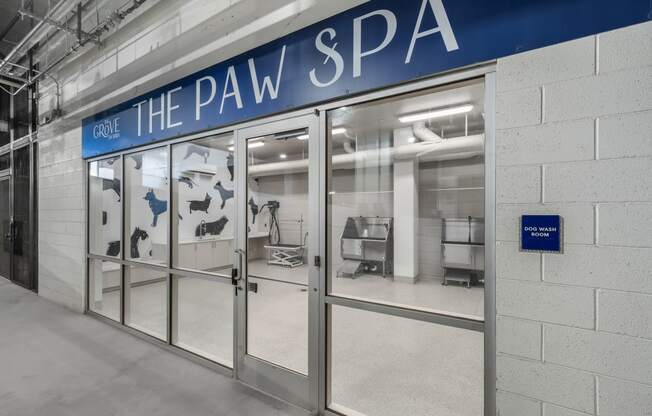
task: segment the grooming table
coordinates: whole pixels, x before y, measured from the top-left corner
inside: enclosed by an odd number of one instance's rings
[[[276,265],[293,268],[303,265],[304,261],[303,257],[305,246],[303,245],[278,244],[274,245],[266,245],[264,246],[267,251],[267,265]]]

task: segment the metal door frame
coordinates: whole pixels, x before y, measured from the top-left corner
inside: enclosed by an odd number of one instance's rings
[[[236,349],[234,367],[235,377],[246,384],[312,412],[317,411],[319,392],[319,331],[320,269],[316,256],[320,256],[320,242],[321,238],[319,225],[320,181],[320,163],[321,159],[320,146],[319,116],[313,113],[236,130],[235,144],[236,186],[236,248],[247,253],[247,198],[248,186],[247,139],[270,134],[307,128],[309,136],[308,156],[309,160],[309,172],[308,257],[309,268],[308,297],[308,375],[303,375],[247,354],[247,256],[236,255],[234,264],[238,265],[239,277],[236,298],[237,309],[236,318]]]
[[[301,127],[309,127],[311,136],[309,145],[310,169],[318,172],[310,178],[310,204],[317,204],[316,231],[310,228],[311,257],[319,256],[323,266],[327,260],[326,223],[327,214],[328,146],[326,111],[340,107],[353,105],[473,79],[484,78],[485,92],[485,308],[484,323],[470,322],[430,313],[398,308],[372,302],[365,304],[364,309],[393,314],[402,317],[463,327],[473,330],[484,330],[484,393],[485,415],[494,416],[496,408],[495,246],[495,62],[489,62],[436,75],[404,84],[331,101],[284,113],[204,131],[132,149],[126,149],[87,159],[84,164],[84,181],[86,212],[88,217],[88,167],[91,162],[189,141],[208,136],[230,132],[234,133],[236,177],[235,247],[241,248],[246,240],[245,227],[238,225],[246,207],[246,198],[241,197],[247,191],[247,149],[243,138],[255,131],[267,132],[292,130],[291,125],[299,120],[307,120]],[[246,303],[240,301],[244,289],[242,281],[234,302],[234,351],[233,370],[173,345],[169,340],[161,341],[90,311],[88,303],[88,267],[92,259],[105,260],[126,266],[135,265],[163,270],[170,274],[213,279],[217,276],[173,268],[170,264],[159,266],[135,263],[124,259],[124,249],[120,259],[91,254],[88,249],[88,218],[86,218],[86,313],[184,357],[227,375],[232,375],[240,381],[266,393],[288,401],[288,393],[304,392],[309,399],[301,401],[300,406],[314,414],[340,416],[327,408],[329,329],[328,310],[331,305],[353,306],[349,300],[328,295],[326,291],[326,267],[312,268],[309,296],[309,380],[304,380],[304,387],[288,382],[292,389],[286,389],[286,376],[297,374],[255,359],[250,360],[254,366],[247,367],[239,358],[244,351],[246,334],[246,326],[241,322],[246,314]],[[234,255],[234,265],[239,261]],[[265,376],[256,380],[255,375]]]
[[[329,313],[331,305],[350,307],[405,318],[482,332],[484,336],[483,350],[484,368],[483,380],[484,416],[496,416],[496,342],[495,279],[496,273],[495,245],[496,205],[495,190],[496,186],[495,173],[495,115],[496,75],[495,63],[491,62],[436,75],[431,78],[373,92],[356,97],[340,99],[315,107],[320,115],[320,153],[323,160],[320,166],[320,235],[324,237],[320,242],[320,253],[325,267],[321,268],[320,288],[319,359],[320,378],[319,395],[319,414],[327,416],[343,416],[329,407],[330,320]],[[327,129],[327,111],[339,108],[407,94],[466,81],[476,79],[484,85],[485,127],[485,201],[485,266],[484,321],[478,321],[413,309],[396,307],[372,301],[352,299],[329,294],[327,287],[328,252],[327,207],[328,182],[331,173]]]

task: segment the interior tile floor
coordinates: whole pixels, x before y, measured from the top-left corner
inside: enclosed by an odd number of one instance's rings
[[[483,368],[483,335],[478,332],[463,330],[342,307],[333,307],[330,319],[332,323],[331,363],[332,385],[332,408],[348,415],[389,416],[408,414],[415,416],[445,415],[450,416],[477,416],[482,414]],[[267,265],[263,260],[254,260],[249,265],[250,282],[258,284],[257,293],[249,292],[248,316],[248,350],[249,354],[305,374],[308,365],[307,270],[304,266],[291,269]],[[182,278],[176,281],[179,298],[177,343],[187,349],[229,366],[232,362],[233,328],[233,290],[229,280]],[[466,316],[481,316],[483,309],[483,291],[481,287],[467,288],[457,285],[442,286],[438,279],[425,279],[412,283],[399,280],[384,279],[376,275],[362,275],[355,279],[335,279],[336,291],[355,297],[377,299],[401,305],[408,305]],[[131,301],[141,306],[132,310],[132,326],[153,334],[164,330],[166,283],[157,282],[132,288]],[[118,296],[118,292],[110,292],[104,305],[118,305],[111,296]],[[118,311],[107,311],[110,316]]]
[[[90,317],[67,310],[0,278],[0,329],[2,336],[0,343],[0,416],[140,416],[145,415],[168,416],[188,415],[251,416],[269,415],[280,416],[293,416],[304,415],[303,411],[255,391],[225,376],[203,367]]]

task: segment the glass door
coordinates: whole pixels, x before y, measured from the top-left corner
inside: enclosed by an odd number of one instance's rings
[[[317,321],[319,294],[318,223],[319,169],[318,117],[309,115],[246,129],[239,131],[235,146],[239,181],[236,195],[238,215],[238,275],[237,279],[238,325],[237,377],[247,384],[309,410],[315,410],[317,401],[317,330],[313,323]]]
[[[2,243],[0,246],[0,277],[10,279],[11,263],[12,229],[11,225],[10,202],[10,181],[9,176],[0,177],[0,228],[2,239]]]

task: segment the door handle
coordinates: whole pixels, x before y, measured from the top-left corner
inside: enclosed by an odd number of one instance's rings
[[[243,261],[244,257],[246,254],[244,250],[240,249],[237,249],[234,251],[236,255],[237,253],[238,258],[238,262],[237,267],[233,268],[232,271],[232,284],[237,287],[238,281],[242,280]]]
[[[6,240],[11,241],[15,239],[15,224],[13,220],[10,222],[9,223],[9,231],[8,233],[4,235],[4,237]]]

